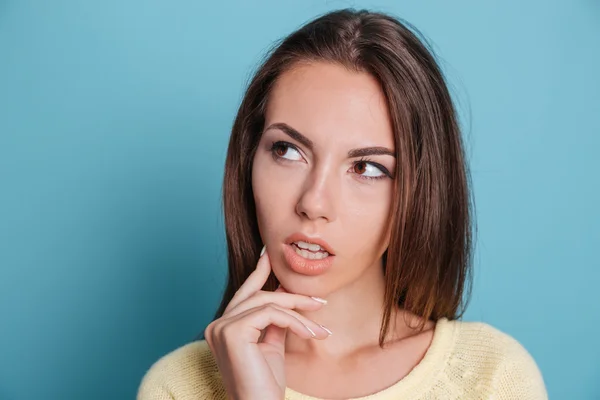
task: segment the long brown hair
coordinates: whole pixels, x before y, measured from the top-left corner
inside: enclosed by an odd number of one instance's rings
[[[397,151],[394,192],[390,218],[390,244],[383,258],[386,283],[384,312],[379,341],[383,347],[395,304],[422,318],[421,329],[425,320],[456,319],[463,313],[470,295],[472,260],[472,201],[469,186],[470,180],[457,115],[443,75],[429,46],[415,28],[389,15],[361,10],[344,9],[323,15],[305,25],[282,40],[269,52],[249,83],[232,128],[225,168],[223,191],[224,213],[228,252],[228,281],[216,318],[220,317],[236,291],[254,269],[262,246],[258,228],[251,180],[253,159],[263,129],[265,111],[270,91],[279,76],[300,62],[332,62],[353,71],[369,73],[378,80],[389,106]],[[277,283],[273,274],[265,286],[265,290],[274,290]]]

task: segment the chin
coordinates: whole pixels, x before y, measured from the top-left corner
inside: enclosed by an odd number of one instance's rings
[[[329,260],[329,264],[324,267],[318,264],[316,270],[310,270],[311,264],[304,264],[307,260],[302,259],[291,252],[289,245],[283,245],[279,251],[272,255],[272,266],[273,272],[282,287],[289,293],[304,295],[309,296],[324,297],[337,290],[339,285],[336,285],[336,274],[341,271],[335,267],[334,256]]]
[[[311,296],[323,297],[331,292],[331,286],[327,281],[324,276],[306,276],[295,273],[289,270],[285,271],[276,271],[274,268],[274,273],[282,287],[289,293]]]

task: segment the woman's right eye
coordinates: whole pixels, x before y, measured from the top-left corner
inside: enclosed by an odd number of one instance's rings
[[[284,159],[292,161],[298,161],[302,160],[302,156],[298,150],[294,148],[291,144],[284,142],[275,142],[272,146],[271,151],[274,157],[280,159]]]

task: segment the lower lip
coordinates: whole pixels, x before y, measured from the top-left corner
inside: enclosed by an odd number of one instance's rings
[[[330,255],[322,259],[313,259],[313,260],[305,258],[297,254],[292,244],[284,244],[284,256],[291,269],[297,273],[310,276],[316,276],[325,273],[332,265],[334,256]]]

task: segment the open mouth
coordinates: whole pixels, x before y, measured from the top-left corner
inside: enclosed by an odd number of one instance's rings
[[[291,242],[291,246],[298,255],[304,258],[311,260],[320,260],[330,256],[329,252],[328,252],[321,246],[317,244],[300,241],[295,242]]]
[[[313,276],[322,274],[332,267],[335,257],[332,249],[327,242],[317,237],[312,238],[298,232],[290,236],[285,240],[284,251],[284,255],[287,265],[294,271],[302,275]]]

